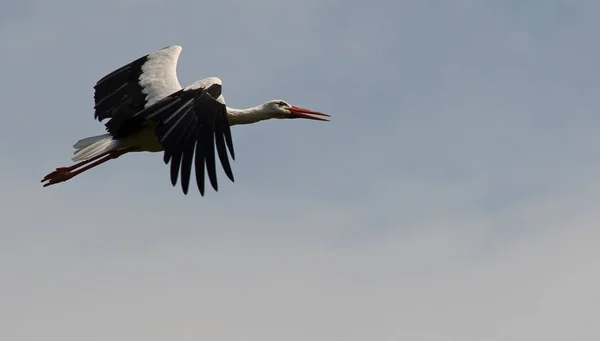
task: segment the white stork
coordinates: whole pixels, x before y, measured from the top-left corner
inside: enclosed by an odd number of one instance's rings
[[[204,178],[205,169],[213,189],[218,191],[215,163],[215,148],[226,176],[233,182],[234,178],[229,162],[227,149],[233,161],[235,157],[230,129],[231,125],[252,123],[273,118],[301,118],[325,121],[329,120],[321,117],[329,115],[291,105],[281,100],[273,100],[249,109],[235,109],[226,106],[221,92],[223,83],[216,77],[205,78],[183,89],[179,83],[176,72],[177,62],[182,49],[179,45],[173,45],[142,57],[116,70],[99,80],[94,87],[95,109],[94,117],[100,121],[109,118],[105,125],[108,133],[83,139],[73,146],[76,150],[71,160],[79,162],[69,167],[61,167],[43,177],[44,187],[66,181],[83,172],[110,160],[130,152],[164,152],[164,162],[170,165],[171,181],[174,187],[180,174],[182,192],[187,195],[193,159],[195,167],[196,182],[202,197],[205,189]]]

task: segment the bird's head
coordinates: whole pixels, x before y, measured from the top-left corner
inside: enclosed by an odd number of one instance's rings
[[[300,118],[316,120],[323,121],[329,121],[329,119],[323,118],[318,116],[330,117],[330,115],[323,113],[299,107],[292,105],[282,100],[272,100],[263,104],[265,111],[267,111],[272,118],[287,119]]]

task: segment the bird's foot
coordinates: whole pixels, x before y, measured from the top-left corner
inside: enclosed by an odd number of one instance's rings
[[[56,168],[56,170],[46,175],[41,181],[42,182],[46,181],[52,178],[60,173],[67,173],[71,170],[67,167],[58,167],[60,168]]]
[[[44,182],[48,181],[42,186],[45,187],[52,185],[69,180],[70,179],[75,175],[71,173],[71,172],[69,168],[65,167],[61,167],[59,168],[45,176],[40,182]]]

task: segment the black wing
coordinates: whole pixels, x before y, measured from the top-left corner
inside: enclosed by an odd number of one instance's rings
[[[124,113],[135,113],[143,109],[146,103],[145,96],[142,92],[142,86],[138,83],[139,78],[142,73],[142,67],[148,59],[148,54],[110,73],[98,81],[94,87],[94,98],[95,102],[94,111],[94,118],[100,121],[109,118],[120,116]]]
[[[132,126],[129,119],[147,105],[149,101],[157,101],[181,89],[176,74],[176,67],[181,48],[177,45],[173,45],[144,56],[110,73],[98,81],[94,87],[95,112],[93,117],[100,121],[108,118],[112,119],[106,125],[107,131],[117,138],[122,138],[143,127],[137,126]]]
[[[206,172],[214,190],[218,191],[215,161],[215,147],[222,166],[228,178],[233,182],[234,178],[229,162],[227,149],[231,155],[231,159],[235,158],[229,123],[225,104],[215,100],[221,95],[221,84],[213,84],[207,87],[195,89],[183,89],[163,99],[157,103],[135,114],[132,118],[132,122],[142,122],[150,119],[155,125],[155,134],[164,148],[164,162],[170,165],[171,183],[175,186],[180,175],[182,191],[187,194],[191,175],[192,161],[194,161],[197,187],[203,197],[205,190],[204,173],[206,164]]]

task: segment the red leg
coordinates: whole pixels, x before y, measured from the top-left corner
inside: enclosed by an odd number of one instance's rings
[[[41,182],[49,181],[42,187],[45,187],[62,182],[66,181],[90,169],[110,160],[115,159],[128,152],[134,150],[134,148],[127,148],[119,150],[111,151],[99,155],[90,159],[75,164],[69,167],[60,167],[55,170],[44,177]],[[85,165],[87,166],[78,169],[78,168]]]
[[[56,170],[46,175],[42,180],[42,182],[46,181],[54,176],[59,173],[69,172],[74,170],[82,166],[102,158],[108,155],[109,155],[110,152],[106,152],[96,156],[87,160],[81,161],[75,164],[68,167],[62,167],[56,168]]]

